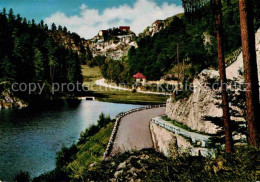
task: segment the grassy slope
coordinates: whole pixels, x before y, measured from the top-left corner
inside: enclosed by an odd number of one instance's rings
[[[89,168],[85,175],[86,175],[83,179],[86,181],[108,181],[112,179],[112,181],[166,181],[210,181],[256,181],[260,179],[260,151],[258,150],[247,147],[236,147],[234,153],[227,155],[224,151],[220,151],[215,159],[209,159],[201,157],[181,156],[176,159],[167,158],[151,149],[146,149],[139,151],[129,153],[129,152],[116,156],[110,160],[99,162],[94,166]]]
[[[102,78],[102,75],[98,67],[95,67],[91,68],[85,65],[82,66],[82,71],[84,82],[90,89],[95,91],[93,94],[96,96],[98,100],[108,102],[126,103],[139,104],[150,104],[161,103],[165,103],[168,96],[153,95],[149,94],[133,93],[129,91],[125,91],[117,90],[113,91],[108,88],[95,85],[95,81]]]
[[[97,133],[93,136],[89,138],[86,142],[77,146],[79,150],[79,151],[76,156],[76,159],[71,163],[68,166],[69,169],[72,170],[72,176],[70,176],[74,179],[80,179],[85,172],[89,165],[94,162],[101,161],[102,157],[107,145],[114,126],[114,122],[110,122],[107,126],[103,128]]]

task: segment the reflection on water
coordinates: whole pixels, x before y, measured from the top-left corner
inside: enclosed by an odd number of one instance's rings
[[[29,108],[17,110],[0,110],[0,180],[11,180],[15,174],[21,170],[29,171],[32,177],[38,176],[44,172],[54,169],[56,152],[60,149],[62,145],[70,146],[73,142],[76,143],[81,131],[88,127],[91,124],[96,123],[98,117],[101,112],[108,114],[113,118],[120,112],[135,108],[140,106],[127,104],[119,104],[84,100],[78,103],[72,102],[56,105],[51,104],[49,108]]]

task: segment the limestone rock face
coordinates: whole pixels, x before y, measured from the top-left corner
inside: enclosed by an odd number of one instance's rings
[[[128,51],[132,46],[136,48],[137,48],[136,37],[136,36],[133,32],[133,34],[119,36],[115,37],[117,38],[116,42],[115,40],[105,41],[101,40],[97,42],[91,42],[89,43],[89,47],[91,51],[93,56],[104,56],[117,60],[121,59],[122,57],[126,55]]]
[[[243,57],[242,52],[241,52],[236,61],[228,67],[226,69],[227,74],[227,78],[230,79],[239,78],[239,72],[243,72]],[[260,82],[260,30],[259,28],[255,35],[256,53],[257,58],[258,76],[259,84]]]
[[[205,70],[199,74],[198,79],[194,80],[193,85],[194,83],[194,90],[190,97],[174,102],[170,99],[167,100],[166,109],[166,115],[170,118],[186,125],[192,129],[197,131],[202,132],[213,134],[217,133],[221,128],[208,121],[203,120],[204,116],[222,116],[222,110],[216,106],[217,99],[215,99],[216,95],[216,91],[211,89],[206,80],[209,78],[213,78],[218,76],[217,71],[209,70]]]
[[[217,91],[212,89],[208,81],[210,79],[218,79],[219,77],[218,71],[212,70],[203,70],[198,76],[198,78],[193,81],[194,89],[193,93],[187,98],[178,101],[173,103],[172,99],[167,99],[166,110],[166,115],[170,118],[186,125],[192,129],[202,132],[213,134],[217,133],[222,128],[220,128],[209,121],[204,121],[204,116],[212,116],[221,117],[223,114],[222,109],[217,107],[216,102],[220,102],[215,99]],[[239,72],[242,71],[243,73],[243,60],[242,53],[238,56],[237,60],[228,67],[226,69],[227,78],[232,79],[236,78],[241,82],[243,82],[243,78],[240,77]],[[256,49],[258,68],[258,76],[260,79],[260,28],[256,34]]]
[[[20,99],[12,95],[12,93],[8,90],[4,91],[3,91],[0,96],[0,109],[5,108],[20,108],[29,106],[26,104],[28,103],[26,103]]]

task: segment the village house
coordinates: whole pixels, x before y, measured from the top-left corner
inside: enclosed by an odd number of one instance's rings
[[[146,75],[145,77],[142,73],[138,72],[137,74],[133,75],[133,79],[134,77],[136,79],[136,83],[140,83],[144,85],[146,84]]]
[[[128,26],[120,26],[119,29],[126,32],[130,32],[130,27]]]
[[[107,36],[109,32],[107,31],[109,30],[100,30],[98,34],[98,35],[102,37]]]

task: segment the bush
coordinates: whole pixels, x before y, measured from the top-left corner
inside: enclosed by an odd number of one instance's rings
[[[78,143],[80,144],[84,143],[87,139],[88,137],[92,136],[99,131],[99,127],[96,125],[92,125],[88,128],[84,130],[86,131],[82,132],[81,131],[80,137]]]
[[[24,171],[20,171],[16,176],[15,175],[14,182],[29,182],[30,180],[30,176],[28,172]]]
[[[99,117],[99,120],[97,121],[99,129],[100,128],[105,127],[110,121],[111,123],[111,119],[109,115],[107,116],[104,115],[104,113],[101,113]]]
[[[183,155],[176,159],[168,158],[157,152],[152,149],[144,149],[140,151],[128,152],[118,155],[108,160],[96,163],[95,168],[88,169],[85,174],[84,181],[107,181],[113,177],[116,181],[127,181],[140,179],[143,181],[256,181],[260,179],[260,176],[258,171],[259,167],[260,151],[258,150],[247,147],[236,147],[234,152],[228,156],[224,151],[220,151],[217,155],[215,159],[206,158],[198,156]],[[126,167],[119,170],[123,170],[122,174],[117,175],[117,179],[114,178],[115,174],[119,172],[118,166],[123,163],[126,163]]]
[[[109,115],[107,116],[105,116],[102,112],[99,117],[99,120],[96,122],[99,124],[95,125],[92,125],[83,132],[81,132],[80,137],[78,143],[80,144],[84,143],[87,139],[89,137],[94,135],[99,132],[101,128],[106,126],[108,123],[112,121]]]
[[[56,159],[56,167],[60,169],[63,169],[66,165],[74,160],[75,156],[78,151],[78,149],[76,145],[74,143],[71,147],[67,148],[67,147],[63,145],[61,149],[57,154]]]

